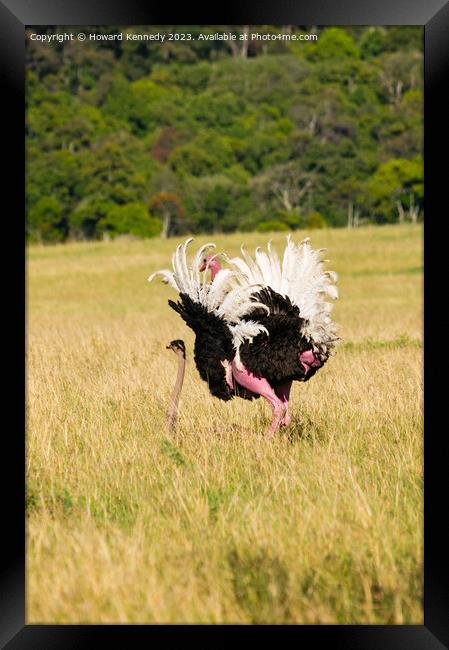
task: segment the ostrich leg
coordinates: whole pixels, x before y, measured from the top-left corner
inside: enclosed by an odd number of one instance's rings
[[[237,383],[256,394],[259,394],[267,400],[273,409],[273,419],[268,433],[270,438],[279,426],[285,411],[285,405],[277,395],[266,379],[254,375],[244,368],[237,368],[235,361],[232,361],[232,373]]]
[[[290,425],[291,421],[291,417],[288,412],[288,404],[292,382],[293,381],[289,381],[274,389],[277,396],[281,400],[285,407],[285,411],[284,416],[280,424],[286,426]]]
[[[227,383],[231,390],[235,389],[234,388],[234,384],[232,376],[232,370],[231,363],[227,360],[222,360],[221,363],[225,370],[225,378]]]

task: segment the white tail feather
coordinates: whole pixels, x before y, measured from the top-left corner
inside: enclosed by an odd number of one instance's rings
[[[242,247],[243,260],[237,257],[228,260],[235,273],[237,280],[242,287],[249,287],[257,284],[270,288],[284,296],[288,296],[293,303],[299,307],[301,317],[307,320],[302,330],[303,334],[322,347],[329,349],[337,339],[336,326],[328,316],[333,304],[326,302],[326,298],[336,299],[339,291],[335,285],[338,277],[334,271],[324,271],[321,256],[325,249],[315,250],[311,248],[308,238],[294,245],[289,234],[281,265],[279,258],[269,242],[268,247],[268,254],[256,248],[254,260]]]

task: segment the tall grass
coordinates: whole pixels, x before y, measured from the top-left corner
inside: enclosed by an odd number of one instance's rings
[[[245,623],[422,623],[422,227],[408,225],[353,230],[327,230],[311,233],[313,246],[327,246],[332,268],[339,272],[340,299],[333,310],[343,341],[337,352],[309,383],[293,386],[291,406],[293,425],[268,442],[263,434],[269,425],[270,411],[263,401],[223,403],[211,397],[197,373],[192,358],[193,335],[166,303],[174,292],[162,283],[147,284],[149,272],[168,265],[175,241],[120,241],[28,249],[27,429],[27,622],[64,623],[226,622]],[[176,372],[176,357],[165,345],[174,338],[184,338],[189,354],[177,433],[170,437],[165,430],[165,413]],[[266,235],[237,234],[213,238],[220,248],[235,254],[242,240],[251,248],[266,241]],[[273,240],[280,251],[284,237],[275,233]]]

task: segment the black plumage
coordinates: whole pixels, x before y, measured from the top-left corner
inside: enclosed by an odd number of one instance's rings
[[[170,299],[168,303],[182,318],[195,333],[194,354],[195,364],[201,377],[208,385],[212,395],[226,402],[236,396],[251,399],[259,397],[235,383],[232,390],[226,381],[225,369],[222,364],[223,361],[231,362],[235,355],[235,351],[230,330],[225,320],[207,310],[205,306],[193,301],[186,293],[179,293],[180,300],[176,303]]]
[[[258,322],[267,328],[269,334],[259,333],[252,342],[246,341],[240,346],[240,358],[247,369],[254,375],[266,378],[272,387],[276,387],[293,380],[306,381],[315,374],[317,368],[310,368],[306,374],[299,358],[300,353],[313,347],[301,333],[301,327],[304,322],[300,315],[299,308],[287,297],[282,296],[269,287],[252,294],[252,300],[265,305],[270,309],[269,314],[261,307],[255,307],[241,320],[250,320]],[[236,396],[250,400],[260,397],[235,382],[232,390],[227,382],[223,361],[231,362],[236,357],[231,333],[225,320],[207,310],[205,306],[193,301],[186,293],[180,293],[180,300],[176,303],[170,299],[168,303],[195,333],[194,360],[201,378],[208,384],[211,394],[225,402]]]
[[[315,373],[318,368],[310,368],[306,374],[298,356],[302,352],[312,349],[312,345],[301,333],[301,328],[305,322],[301,317],[299,309],[289,298],[281,295],[269,287],[263,289],[252,296],[253,300],[266,305],[270,309],[269,314],[261,307],[257,307],[246,316],[246,320],[254,320],[265,326],[269,334],[261,333],[256,336],[252,342],[246,341],[240,346],[240,357],[245,367],[252,373],[268,380],[271,386],[276,387],[292,380],[308,381]]]

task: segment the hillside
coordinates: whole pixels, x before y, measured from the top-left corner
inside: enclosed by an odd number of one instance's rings
[[[50,35],[64,31],[63,27],[27,30],[27,231],[29,241],[57,242],[72,239],[99,239],[125,233],[146,237],[192,233],[282,230],[346,225],[349,219],[359,223],[389,223],[417,208],[422,219],[423,201],[423,31],[421,27],[353,28],[255,27],[261,33],[317,33],[317,42],[250,42],[246,50],[219,40],[199,40],[198,35],[243,30],[225,27],[188,28],[196,40],[153,42],[119,40],[53,42],[30,41],[31,32]],[[163,34],[185,32],[187,28],[137,26],[131,28],[85,27],[85,31],[113,34]]]

